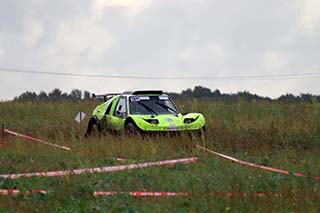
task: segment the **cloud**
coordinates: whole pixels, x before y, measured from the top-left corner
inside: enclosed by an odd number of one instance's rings
[[[22,1],[4,1],[0,11],[0,66],[45,71],[99,74],[155,76],[197,76],[234,75],[257,75],[313,72],[319,70],[320,45],[319,8],[318,1],[314,0],[293,1],[289,0],[281,1],[276,0],[260,1],[242,0],[238,1],[196,0],[189,1],[175,0],[171,1],[161,0],[96,0],[92,1],[82,0],[74,0],[40,1],[36,0]],[[316,81],[312,79],[269,81],[239,81],[205,80],[171,81],[157,80],[95,79],[29,75],[10,73],[0,73],[0,97],[12,97],[18,95],[25,89],[38,91],[43,90],[49,91],[56,87],[69,92],[73,87],[94,91],[117,91],[148,88],[163,89],[169,91],[176,91],[197,85],[201,85],[222,91],[235,92],[243,89],[274,97],[290,91],[296,94],[303,92],[320,93]],[[2,85],[11,86],[13,81],[17,86],[3,89]]]
[[[261,69],[263,69],[266,71],[272,70],[275,71],[280,72],[284,69],[285,69],[288,64],[288,59],[287,61],[286,55],[284,55],[281,53],[274,51],[266,51],[263,57],[261,57]]]
[[[316,29],[318,26],[319,28],[320,20],[320,2],[317,0],[304,0],[302,1],[298,1],[297,3],[298,5],[301,9],[301,15],[299,24],[301,29],[309,33]]]
[[[76,19],[68,20],[63,23],[58,30],[56,38],[56,43],[59,48],[61,54],[65,54],[73,56],[78,57],[83,54],[87,57],[98,58],[102,56],[112,45],[115,41],[115,37],[104,28],[90,19],[86,18],[78,18]]]
[[[130,0],[95,0],[94,3],[95,15],[96,13],[98,17],[102,17],[101,16],[107,8],[114,7],[124,9],[126,14],[128,18],[133,18],[141,12],[150,6],[152,2],[152,0],[138,0],[134,1]]]
[[[25,32],[25,36],[23,40],[25,46],[30,49],[35,48],[35,47],[41,39],[43,35],[43,31],[44,31],[42,24],[36,21],[36,20],[30,19],[32,20],[25,20],[24,30],[23,31]]]

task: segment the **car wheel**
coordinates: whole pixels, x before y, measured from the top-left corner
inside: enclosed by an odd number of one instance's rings
[[[130,122],[125,126],[125,134],[130,137],[136,136],[139,132],[139,131],[136,125]]]
[[[95,117],[93,117],[89,120],[87,128],[87,131],[85,135],[86,137],[91,136],[96,136],[100,134],[100,129],[98,125],[98,123]]]

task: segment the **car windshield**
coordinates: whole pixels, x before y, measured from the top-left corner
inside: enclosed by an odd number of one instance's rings
[[[129,104],[130,114],[137,115],[149,115],[168,114],[178,114],[179,112],[178,110],[171,100],[166,96],[131,96],[129,99]]]

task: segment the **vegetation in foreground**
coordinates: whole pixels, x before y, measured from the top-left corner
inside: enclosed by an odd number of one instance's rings
[[[50,194],[0,196],[0,211],[60,211],[64,212],[85,211],[124,211],[128,212],[143,211],[214,211],[302,211],[315,212],[320,210],[319,196],[320,182],[312,179],[278,174],[236,164],[193,149],[191,145],[192,141],[187,137],[169,138],[149,138],[143,141],[139,137],[130,139],[122,137],[107,136],[88,139],[84,139],[85,125],[80,126],[73,120],[80,108],[89,115],[97,102],[68,102],[55,103],[13,102],[0,103],[0,122],[5,124],[6,128],[31,135],[54,143],[69,146],[76,150],[86,150],[94,154],[86,156],[68,152],[7,135],[5,145],[0,148],[0,174],[70,169],[124,164],[114,160],[109,156],[124,156],[130,159],[129,163],[168,159],[197,155],[200,163],[167,167],[156,167],[110,173],[86,174],[79,176],[57,177],[52,178],[46,177],[22,178],[15,180],[0,179],[0,189],[19,189],[23,191],[34,189],[53,190]],[[292,172],[301,172],[311,176],[319,176],[320,126],[320,106],[317,102],[288,104],[267,102],[247,102],[239,101],[232,104],[196,99],[192,100],[177,100],[178,104],[183,112],[194,111],[202,112],[207,119],[206,147],[247,161],[288,170]],[[92,193],[97,190],[130,191],[177,191],[200,192],[247,192],[248,196],[243,197],[239,196],[229,197],[222,195],[215,196],[199,194],[183,197],[151,198],[136,198],[122,194],[111,197],[93,198]],[[254,197],[253,192],[280,192],[281,196]]]

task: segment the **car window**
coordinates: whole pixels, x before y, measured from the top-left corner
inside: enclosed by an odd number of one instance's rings
[[[120,97],[119,101],[118,102],[114,112],[114,116],[118,117],[123,118],[127,116],[127,112],[126,107],[127,109],[126,105],[126,101],[125,97]]]
[[[156,114],[154,115],[163,114],[179,114],[179,111],[174,104],[168,97],[164,96],[135,96],[131,96],[129,100],[129,102],[130,114],[137,115],[149,115]]]

